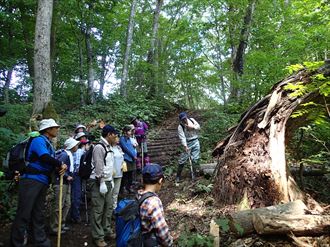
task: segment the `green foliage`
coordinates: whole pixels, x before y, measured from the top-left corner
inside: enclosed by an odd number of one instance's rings
[[[291,74],[300,70],[304,69],[304,66],[300,64],[292,64],[294,65],[287,66],[286,69],[287,70],[289,74]]]
[[[221,218],[214,221],[219,225],[220,229],[220,231],[224,232],[226,233],[230,231],[229,220],[230,219],[225,218]]]
[[[63,132],[67,133],[73,130],[75,125],[78,123],[89,124],[96,120],[102,120],[106,123],[114,126],[120,130],[127,124],[129,124],[132,116],[136,116],[152,125],[160,121],[164,118],[165,113],[172,111],[175,107],[165,100],[147,99],[141,95],[137,95],[129,101],[117,94],[111,96],[111,98],[103,101],[94,105],[87,105],[72,111],[62,112],[62,117],[60,121],[63,127]],[[100,133],[93,133],[98,137]],[[59,112],[62,109],[58,109]]]
[[[0,142],[0,159],[2,160],[8,152],[9,148],[19,141],[23,140],[25,135],[28,133],[29,113],[31,109],[31,105],[19,104],[15,105],[6,105],[5,107],[7,111],[6,115],[0,118],[0,137],[1,135]]]
[[[225,233],[229,233],[230,231],[230,223],[229,219],[225,218],[221,218],[214,221],[219,225],[220,229],[221,232]],[[233,226],[235,231],[241,236],[243,236],[244,232],[244,230],[240,224],[236,223],[234,223]]]
[[[211,157],[210,152],[214,149],[217,142],[222,139],[228,134],[227,130],[235,124],[236,124],[238,119],[239,119],[240,115],[235,113],[233,114],[223,112],[223,109],[218,108],[211,110],[205,112],[203,117],[208,120],[203,126],[200,137],[201,143],[202,161],[209,161]]]
[[[178,240],[178,246],[187,247],[212,247],[213,245],[213,239],[215,239],[211,236],[207,236],[197,233],[185,232],[181,234]]]
[[[213,188],[213,184],[211,183],[207,183],[206,185],[205,180],[200,180],[196,185],[196,191],[194,192],[199,193],[209,193],[211,192]]]
[[[13,181],[4,180],[0,180],[0,218],[1,222],[13,221],[16,213],[17,203],[17,187]]]

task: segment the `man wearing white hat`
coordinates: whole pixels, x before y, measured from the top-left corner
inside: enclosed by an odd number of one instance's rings
[[[68,164],[68,168],[64,175],[63,180],[63,185],[62,192],[63,190],[62,203],[62,233],[70,229],[65,225],[68,213],[71,206],[71,183],[73,180],[73,176],[74,162],[73,155],[77,150],[80,142],[72,138],[68,138],[64,144],[64,149],[59,151],[56,155],[59,160],[67,164]],[[55,198],[51,218],[51,226],[50,224],[52,234],[57,234],[58,226],[59,204],[58,206],[60,188],[59,181],[60,181],[60,177],[58,173],[56,173],[55,186],[54,184]]]
[[[60,126],[52,119],[45,119],[40,122],[39,131],[40,135],[32,140],[27,152],[27,159],[29,163],[24,174],[21,177],[19,183],[19,192],[17,212],[15,219],[12,226],[11,237],[11,246],[23,246],[25,233],[29,225],[31,226],[31,231],[35,246],[49,247],[51,244],[45,233],[45,225],[44,208],[46,195],[50,179],[51,172],[56,168],[63,175],[67,168],[67,165],[55,159],[55,151],[50,140],[57,136]]]

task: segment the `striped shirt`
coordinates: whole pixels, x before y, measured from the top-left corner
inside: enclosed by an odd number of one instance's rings
[[[164,212],[161,200],[157,196],[153,196],[144,200],[144,201],[141,205],[140,209],[140,213],[142,229],[142,234],[148,233],[154,231],[159,242],[163,246],[173,246],[173,239],[170,234],[169,229],[164,217]]]

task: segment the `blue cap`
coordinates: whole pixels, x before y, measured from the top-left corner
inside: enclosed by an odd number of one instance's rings
[[[145,166],[144,167],[142,171],[142,175],[144,179],[155,180],[157,180],[163,177],[163,171],[161,166],[157,164],[153,163],[151,163]]]
[[[119,133],[113,126],[109,125],[105,125],[102,129],[102,136],[105,136],[110,133],[110,134],[114,134],[119,135]]]
[[[181,121],[186,118],[187,118],[187,113],[185,112],[181,112],[179,115],[179,120]]]

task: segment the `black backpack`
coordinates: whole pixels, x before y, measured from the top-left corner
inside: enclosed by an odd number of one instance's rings
[[[106,154],[104,158],[105,166],[106,164],[105,160],[108,152],[105,145],[102,143],[98,143],[94,145],[91,145],[89,149],[81,156],[79,170],[78,175],[79,175],[81,179],[88,179],[94,169],[94,167],[92,164],[92,156],[94,147],[99,144],[106,150]]]
[[[27,156],[29,148],[34,137],[30,137],[13,146],[8,152],[6,158],[3,163],[3,166],[7,168],[11,171],[17,171],[22,174],[25,172],[26,168],[29,163],[27,160]]]

